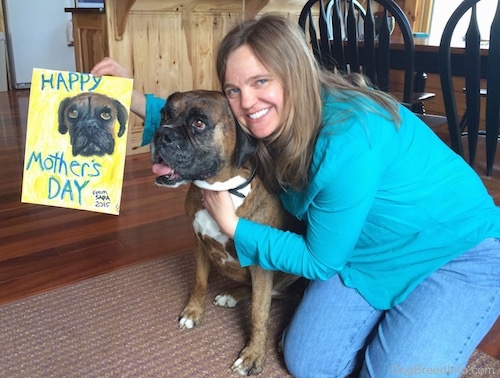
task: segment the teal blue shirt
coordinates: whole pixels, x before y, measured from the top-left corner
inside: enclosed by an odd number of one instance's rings
[[[160,126],[161,120],[161,115],[160,111],[166,105],[166,100],[156,97],[151,94],[146,94],[146,103],[145,114],[144,127],[142,137],[142,146],[149,144],[152,140],[155,130]]]
[[[309,183],[302,192],[286,191],[280,197],[286,209],[298,218],[306,222],[307,232],[303,235],[282,231],[244,219],[238,222],[234,239],[241,266],[257,264],[268,270],[278,270],[314,279],[325,280],[338,273],[346,285],[355,289],[376,309],[388,309],[404,300],[411,291],[432,272],[489,237],[500,237],[500,208],[496,207],[481,180],[465,161],[441,141],[420,119],[401,105],[400,110],[402,121],[399,128],[378,112],[362,112],[363,106],[356,100],[340,103],[330,97],[325,100],[323,115],[324,126],[317,141],[309,174]]]

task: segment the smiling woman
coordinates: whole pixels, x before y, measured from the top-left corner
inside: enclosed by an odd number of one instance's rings
[[[241,126],[247,130],[258,139],[267,138],[278,132],[283,122],[284,88],[277,76],[268,71],[266,67],[258,60],[250,47],[245,45],[235,50],[228,59],[225,79],[224,90],[235,115]]]

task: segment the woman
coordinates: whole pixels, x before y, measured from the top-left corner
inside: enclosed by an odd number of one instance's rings
[[[280,16],[264,15],[258,20],[249,20],[235,27],[221,42],[217,59],[218,78],[235,115],[244,130],[259,140],[258,165],[259,173],[269,187],[277,191],[286,209],[306,223],[305,236],[282,231],[237,217],[228,192],[204,192],[204,204],[224,233],[234,239],[241,266],[257,264],[266,269],[279,270],[307,277],[311,282],[283,338],[285,362],[291,374],[298,377],[341,377],[354,373],[367,377],[432,373],[439,375],[459,376],[473,350],[494,323],[500,312],[500,208],[496,207],[480,179],[464,160],[453,152],[418,118],[383,92],[371,89],[359,80],[355,83],[320,69],[308,48],[301,30],[293,23]],[[141,95],[147,136],[159,125],[159,100]],[[112,69],[106,70],[98,65],[94,74],[116,74]]]

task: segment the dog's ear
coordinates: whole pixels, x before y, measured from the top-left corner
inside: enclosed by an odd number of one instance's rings
[[[169,102],[173,96],[174,96],[179,93],[181,92],[175,91],[177,92],[173,92],[167,97],[166,102]]]
[[[119,122],[120,125],[118,133],[118,137],[121,137],[124,133],[126,129],[126,125],[128,118],[128,114],[126,109],[118,100],[114,99],[114,103],[117,111],[117,118]]]
[[[58,111],[58,130],[61,134],[65,134],[68,130],[66,123],[65,117],[65,113],[66,109],[70,102],[71,102],[72,98],[68,97],[68,98],[63,99],[60,103]]]
[[[254,138],[246,133],[241,127],[235,118],[236,130],[236,154],[235,152],[236,166],[239,168],[250,158],[254,156],[257,150],[257,139]]]

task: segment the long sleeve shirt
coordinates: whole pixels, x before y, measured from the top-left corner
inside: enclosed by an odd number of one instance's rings
[[[239,219],[234,238],[237,253],[242,266],[257,264],[265,269],[282,271],[313,279],[325,280],[338,273],[346,285],[354,288],[376,309],[388,309],[404,300],[417,285],[434,271],[488,237],[500,237],[500,207],[496,207],[480,178],[466,162],[439,139],[431,129],[406,108],[400,106],[401,125],[397,128],[382,108],[375,106],[375,111],[362,111],[358,101],[340,102],[330,96],[325,98],[323,113],[323,125],[314,150],[307,187],[300,191],[285,190],[281,195],[281,201],[288,211],[306,224],[306,233],[302,235],[280,230],[245,219]]]

